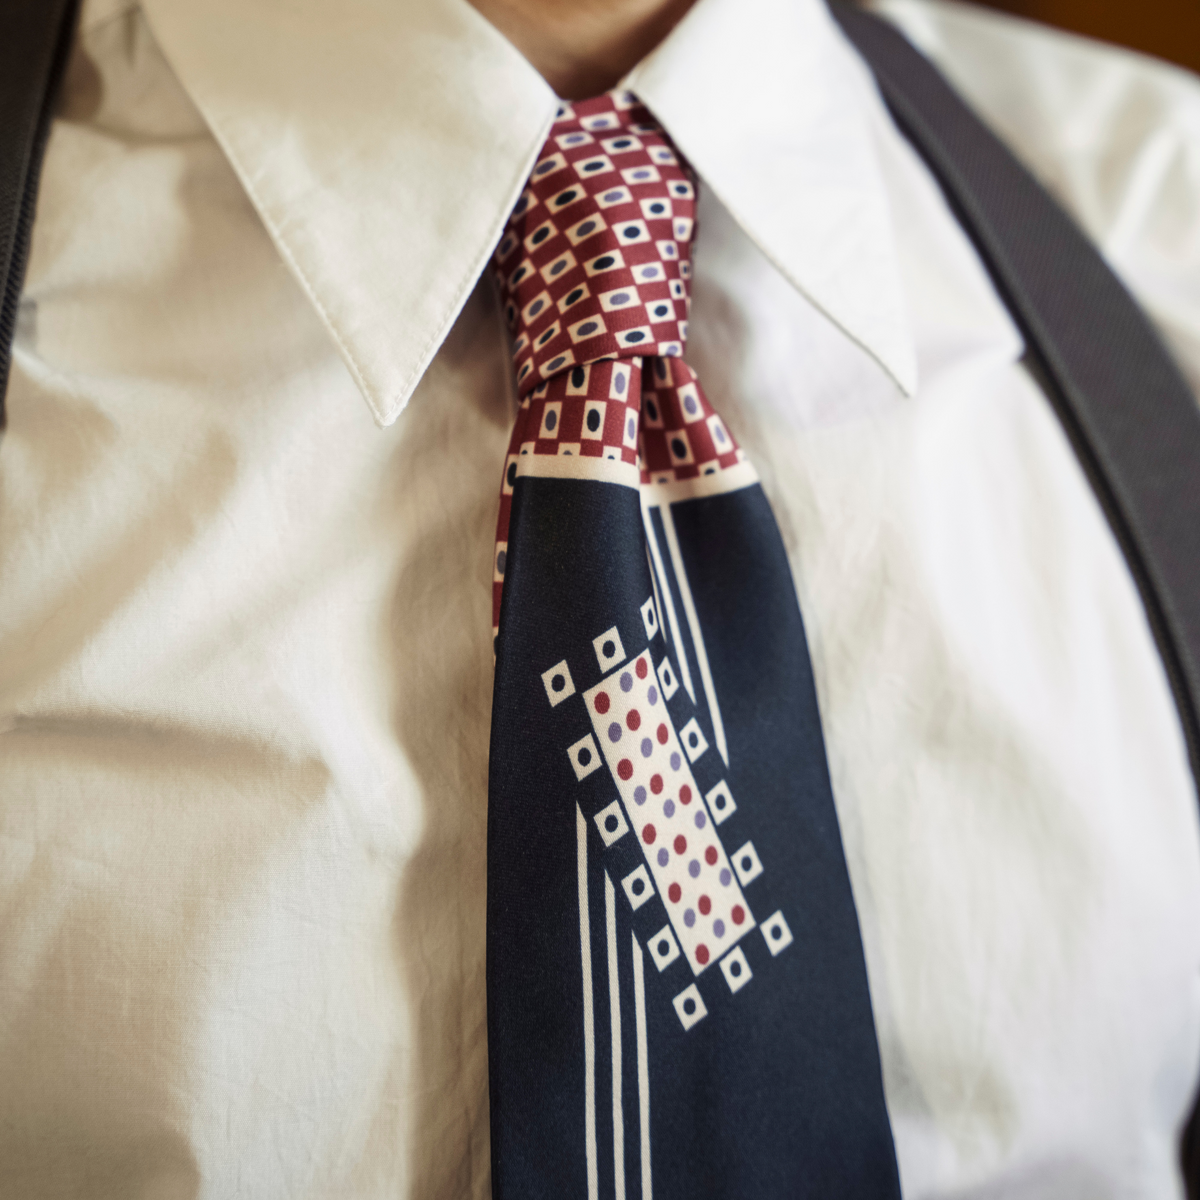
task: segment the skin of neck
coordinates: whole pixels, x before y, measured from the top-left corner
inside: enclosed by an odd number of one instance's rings
[[[473,6],[521,52],[563,99],[577,100],[596,96],[613,87],[626,73],[661,42],[691,6],[694,0],[470,0]]]

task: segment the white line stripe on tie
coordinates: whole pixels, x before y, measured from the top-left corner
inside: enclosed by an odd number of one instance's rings
[[[611,879],[606,871],[605,887],[608,972],[611,1035],[613,1144],[616,1200],[625,1200],[625,1177],[624,1132],[622,1094],[622,1053],[615,889]]]
[[[577,856],[584,1022],[585,1080],[585,1146],[588,1187],[588,1200],[599,1200],[597,1137],[596,1126],[594,1008],[587,871],[587,825],[581,810],[577,804]]]
[[[695,705],[695,693],[688,662],[688,657],[681,636],[681,632],[672,595],[654,530],[649,509],[643,504],[643,519],[647,538],[666,608],[682,680],[691,700]],[[666,520],[666,510],[663,508],[664,524]]]
[[[661,510],[665,534],[672,563],[675,572],[697,659],[702,682],[713,726],[715,741],[719,752],[727,767],[729,763],[727,743],[698,618],[682,561],[677,537],[669,505],[663,505]]]
[[[638,1085],[639,1109],[642,1200],[652,1200],[651,1178],[648,1049],[645,996],[644,955],[635,935],[632,935]]]

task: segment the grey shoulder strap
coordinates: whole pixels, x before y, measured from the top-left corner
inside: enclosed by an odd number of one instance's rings
[[[39,173],[55,95],[70,46],[76,16],[76,0],[4,0],[0,5],[0,426],[3,422],[3,399],[6,389],[16,317],[33,219]]]
[[[936,176],[1023,333],[1051,401],[1113,529],[1138,586],[1180,713],[1194,777],[1200,786],[1200,406],[1137,304],[1068,216],[958,96],[939,73],[893,26],[866,12],[837,3],[832,12],[873,71],[894,119]],[[1200,1196],[1200,1107],[1185,1132],[1183,1156],[1190,1197]]]

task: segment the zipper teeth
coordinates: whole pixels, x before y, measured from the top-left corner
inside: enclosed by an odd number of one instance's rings
[[[11,360],[12,344],[28,256],[42,162],[51,125],[55,102],[71,46],[79,0],[64,0],[56,19],[52,13],[48,28],[53,31],[53,42],[43,70],[34,74],[35,81],[40,82],[38,112],[24,154],[24,172],[7,270],[0,299],[0,429],[5,424],[4,401]]]

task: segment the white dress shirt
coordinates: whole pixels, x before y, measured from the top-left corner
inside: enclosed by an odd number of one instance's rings
[[[0,1192],[15,1197],[420,1198],[489,1194],[484,920],[492,534],[513,401],[506,337],[486,263],[553,118],[554,94],[518,53],[462,0],[88,0],[44,170],[0,450]],[[1176,1139],[1200,1070],[1200,830],[1181,728],[1131,575],[1052,411],[1023,361],[1023,342],[929,173],[891,123],[867,72],[817,0],[703,0],[628,78],[702,176],[689,359],[759,472],[784,534],[807,627],[836,799],[861,926],[903,1189],[909,1198],[1179,1197]],[[887,0],[880,6],[941,64],[1071,209],[1145,305],[1200,389],[1200,84],[1184,72],[1114,49],[931,0]]]

